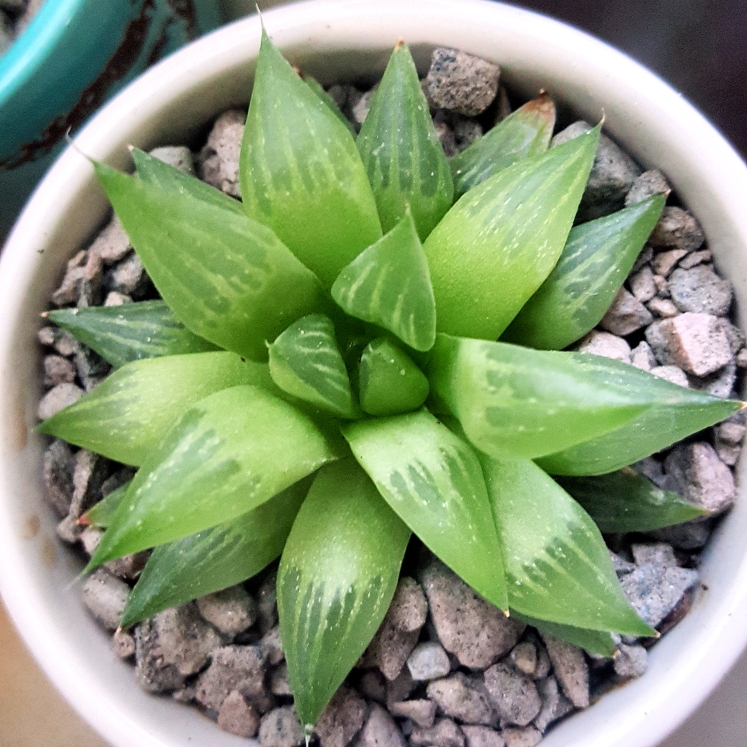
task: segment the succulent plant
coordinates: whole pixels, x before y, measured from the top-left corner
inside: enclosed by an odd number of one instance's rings
[[[442,152],[408,47],[397,44],[357,139],[321,86],[299,76],[264,35],[240,155],[242,203],[136,149],[134,177],[95,163],[97,175],[163,301],[52,311],[50,316],[118,369],[93,391],[40,425],[40,430],[139,469],[133,480],[93,507],[86,520],[107,529],[87,568],[155,547],[127,603],[122,625],[130,625],[163,609],[244,581],[280,556],[276,593],[289,679],[302,723],[312,725],[370,642],[391,602],[411,532],[486,600],[540,628],[602,654],[615,648],[611,634],[656,635],[625,600],[595,518],[604,532],[654,529],[690,519],[703,513],[675,494],[661,490],[626,466],[731,415],[741,404],[683,388],[614,360],[561,350],[595,327],[615,296],[663,209],[661,195],[589,223],[573,225],[597,147],[600,127],[548,150],[556,113],[546,94],[518,109],[449,163]]]

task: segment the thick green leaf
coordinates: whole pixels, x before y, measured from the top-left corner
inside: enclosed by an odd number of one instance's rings
[[[214,394],[202,400],[184,414],[138,471],[89,564],[89,569],[117,557],[176,540],[230,520],[255,508],[337,456],[336,448],[308,417],[289,404],[255,386],[238,386]]]
[[[317,406],[340,417],[353,418],[357,413],[345,364],[336,343],[334,326],[328,317],[317,314],[302,318],[285,330],[269,348],[269,369],[274,382],[284,391],[293,396]]]
[[[266,364],[243,361],[235,353],[209,352],[141,360],[127,364],[112,374],[91,392],[42,423],[38,429],[41,433],[53,435],[123,463],[139,466],[145,461],[180,416],[190,407],[212,393],[241,384],[254,384],[271,390],[275,389]]]
[[[560,475],[599,475],[617,470],[665,448],[688,436],[723,420],[741,409],[743,403],[718,398],[673,384],[621,362],[588,354],[566,353],[603,387],[627,389],[632,392],[647,392],[653,406],[635,418],[606,434],[541,458],[537,463],[549,473]]]
[[[301,79],[263,33],[252,96],[242,145],[240,176],[244,207],[250,217],[270,227],[301,261],[318,275],[327,288],[339,273],[358,253],[381,237],[381,229],[374,198],[351,133],[323,101]],[[294,295],[286,291],[281,296]]]
[[[334,100],[321,85],[317,80],[310,76],[304,76],[304,80],[309,87],[332,112],[350,131],[353,136],[355,136],[355,129],[352,124],[341,111]]]
[[[384,618],[393,597],[410,532],[381,497],[368,477],[351,458],[320,470],[295,521],[282,556],[277,581],[277,596],[281,635],[288,667],[288,677],[298,714],[308,731],[364,651]]]
[[[165,190],[97,163],[97,174],[145,268],[165,301],[176,315],[192,332],[220,346],[251,358],[262,359],[266,357],[265,341],[274,339],[289,323],[318,307],[321,291],[317,278],[305,268],[268,228],[226,207],[206,201],[188,191]]]
[[[204,352],[216,350],[216,346],[192,333],[179,322],[163,301],[145,301],[110,307],[98,306],[69,309],[61,309],[49,312],[49,318],[60,327],[70,332],[80,341],[95,351],[116,368],[135,360],[181,354]]]
[[[129,487],[131,481],[128,481],[108,494],[88,510],[80,519],[78,523],[82,525],[89,525],[100,528],[104,528],[108,527],[115,513],[123,499]]]
[[[407,45],[400,42],[393,51],[357,140],[357,145],[373,189],[383,230],[387,232],[397,224],[410,208],[420,237],[423,241],[452,205],[453,191],[451,171],[431,118],[427,101],[423,92],[415,65]]]
[[[497,124],[487,133],[451,159],[450,163],[454,181],[455,193],[460,196],[475,186],[502,170],[523,159],[544,153],[548,149],[555,122],[555,107],[551,99],[544,92],[536,99],[528,102]]]
[[[480,450],[498,457],[534,458],[609,432],[635,417],[657,401],[668,401],[665,396],[640,385],[629,390],[622,384],[617,386],[601,381],[586,369],[583,358],[571,353],[536,351],[504,343],[453,337],[439,334],[426,368],[435,402],[459,420],[468,438]]]
[[[138,581],[128,599],[121,622],[123,627],[129,626],[170,607],[185,603],[195,598],[233,586],[255,575],[281,554],[295,517],[309,489],[310,481],[306,479],[288,488],[256,508],[232,520],[174,542],[157,547],[150,556]]]
[[[354,261],[344,268],[332,286],[332,296],[340,307],[350,315],[383,327],[414,349],[424,351],[432,348],[436,332],[436,308],[427,261],[410,213],[406,213],[404,218],[380,240],[361,253]]]
[[[408,412],[418,408],[425,402],[429,391],[428,380],[407,354],[386,338],[377,338],[368,345],[362,355],[359,367],[359,396],[362,409],[370,415],[381,416],[393,415]]]
[[[131,153],[137,172],[138,177],[143,181],[160,189],[188,195],[193,198],[210,203],[219,208],[227,209],[239,215],[245,215],[241,203],[221,191],[201,180],[184,172],[137,148],[132,148]]]
[[[591,654],[612,658],[616,651],[616,645],[613,635],[609,632],[584,629],[550,622],[523,615],[512,610],[512,615],[523,622],[534,627],[543,634],[562,640],[584,649]]]
[[[424,410],[417,413],[357,422],[344,426],[342,430],[355,456],[392,508],[432,552],[486,599],[502,609],[507,610],[507,594],[503,568],[503,550],[496,531],[480,464],[472,447],[453,433],[428,412]]]
[[[425,242],[424,249],[428,259],[436,302],[439,331],[469,337],[496,340],[521,308],[547,277],[559,258],[572,225],[595,155],[600,129],[595,129],[541,155],[521,161],[501,171],[465,194],[447,214]]]
[[[707,513],[673,492],[658,488],[649,479],[626,467],[619,471],[592,477],[559,477],[557,482],[587,510],[603,533],[643,532],[658,529],[691,520]]]
[[[502,339],[540,349],[561,349],[577,340],[592,329],[603,317],[630,271],[663,210],[665,199],[660,194],[605,217],[573,227],[558,263],[540,288],[529,300],[503,334]]]
[[[627,601],[618,581],[606,546],[598,529],[586,512],[545,473],[529,460],[499,460],[482,454],[481,461],[498,531],[506,551],[506,572],[510,606],[523,615],[574,627],[640,636],[653,635],[653,631],[640,619]]]

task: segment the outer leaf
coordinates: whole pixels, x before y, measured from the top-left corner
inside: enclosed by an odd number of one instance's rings
[[[350,131],[353,136],[355,136],[355,129],[351,123],[340,110],[337,104],[334,100],[321,85],[317,80],[310,76],[304,76],[304,80],[309,87],[330,110]]]
[[[216,207],[229,210],[239,215],[245,215],[241,203],[221,191],[201,180],[184,172],[137,148],[131,148],[131,154],[136,167],[138,177],[145,182],[160,189],[188,195],[193,198],[212,204]]]
[[[661,450],[692,434],[721,421],[741,409],[743,405],[739,402],[717,398],[704,393],[678,386],[618,361],[587,354],[567,353],[591,376],[595,378],[600,386],[614,388],[622,387],[634,391],[647,392],[654,404],[650,409],[605,435],[595,438],[542,458],[537,463],[551,474],[566,475],[596,475],[614,471]]]
[[[541,93],[537,99],[528,102],[497,124],[487,133],[451,159],[451,166],[456,194],[460,196],[475,186],[502,170],[523,159],[544,153],[548,149],[555,122],[555,106],[548,95]]]
[[[624,468],[619,471],[595,477],[564,477],[558,479],[559,484],[587,510],[603,533],[617,533],[649,531],[681,523],[705,515],[707,512],[690,503],[673,492],[660,489],[644,476],[629,468]]]
[[[232,520],[177,541],[156,548],[148,560],[138,581],[128,599],[121,622],[123,627],[131,625],[170,607],[185,603],[195,598],[233,586],[255,575],[281,554],[295,517],[308,491],[309,479],[295,484],[256,508]]]
[[[410,532],[381,498],[364,472],[350,459],[321,469],[295,521],[283,553],[278,574],[277,594],[281,634],[288,667],[288,677],[298,713],[308,732],[334,693],[360,657],[381,623],[393,597]]]
[[[125,464],[140,466],[157,446],[177,419],[190,407],[212,393],[241,384],[253,384],[275,389],[266,364],[243,362],[235,353],[213,352],[150,359],[129,363],[111,375],[92,391],[39,426],[39,432],[56,436]]]
[[[424,249],[429,263],[438,314],[438,330],[450,334],[496,340],[524,304],[543,282],[557,262],[569,232],[594,159],[599,133],[596,129],[536,157],[524,160],[505,169],[465,194],[446,215],[425,242]]]
[[[670,395],[648,390],[642,383],[629,391],[624,385],[615,386],[600,381],[586,367],[576,354],[536,351],[508,344],[439,335],[426,368],[432,393],[440,405],[457,417],[470,441],[481,450],[494,456],[533,458],[559,450],[559,444],[572,445],[611,431],[638,415],[657,401],[667,401]]]
[[[427,101],[421,87],[416,68],[408,47],[400,42],[394,49],[357,140],[357,145],[373,189],[383,230],[387,232],[401,220],[409,208],[415,221],[420,238],[424,240],[452,205],[453,191],[451,171],[431,118]]]
[[[614,656],[616,649],[615,640],[610,632],[591,630],[548,622],[517,613],[512,610],[512,615],[523,622],[536,628],[543,634],[566,641],[583,649],[590,653],[610,658]]]
[[[49,317],[54,323],[73,334],[77,339],[95,351],[116,368],[135,360],[181,354],[215,351],[216,346],[192,333],[181,324],[163,301],[145,301],[112,307],[98,306],[50,311]]]
[[[128,481],[111,492],[89,509],[81,518],[78,523],[85,524],[100,528],[104,528],[108,527],[115,513],[123,499],[129,487],[131,481]]]
[[[362,355],[359,368],[359,396],[362,408],[366,413],[377,416],[393,415],[411,411],[420,407],[428,397],[429,387],[427,378],[406,353],[385,338],[377,338],[368,345]]]
[[[334,326],[328,317],[318,314],[304,317],[286,329],[269,348],[269,369],[274,382],[285,392],[341,417],[351,418],[356,416],[357,409],[353,400],[348,374],[342,357],[336,343]]]
[[[268,228],[228,208],[207,202],[187,191],[166,191],[97,163],[97,173],[143,264],[163,298],[176,315],[192,332],[222,347],[252,358],[263,359],[266,355],[265,341],[274,339],[290,322],[315,309],[319,301],[320,288],[316,277],[299,262]]]
[[[384,237],[364,251],[342,271],[332,286],[332,296],[340,307],[352,316],[384,327],[415,350],[426,351],[432,347],[436,332],[436,308],[427,260],[419,240],[412,217],[407,215]]]
[[[337,456],[333,445],[309,418],[285,402],[257,387],[239,386],[216,393],[202,400],[184,414],[138,472],[89,564],[90,569],[114,558],[185,537],[230,520],[253,509]]]
[[[370,476],[387,502],[429,549],[486,599],[502,609],[507,610],[507,595],[503,569],[503,552],[494,524],[480,464],[472,448],[426,411],[416,413],[353,423],[341,429],[357,460]]]
[[[270,227],[301,261],[318,275],[326,287],[330,286],[341,269],[366,247],[382,236],[374,199],[351,133],[332,111],[298,76],[263,33],[252,96],[242,145],[240,177],[244,206],[249,216]]]
[[[506,549],[506,570],[510,606],[522,614],[574,627],[640,636],[653,635],[653,631],[640,619],[627,601],[618,581],[606,546],[598,529],[585,511],[547,475],[529,460],[499,460],[483,455],[481,461],[499,533]]]
[[[664,206],[665,198],[660,194],[605,217],[574,227],[558,263],[543,284],[522,309],[504,333],[503,339],[541,349],[561,349],[580,338],[594,327],[603,317],[630,271],[646,240],[656,224]]]

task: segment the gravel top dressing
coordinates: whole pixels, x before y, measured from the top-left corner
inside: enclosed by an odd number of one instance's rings
[[[491,605],[413,538],[409,545],[393,601],[381,627],[358,664],[319,718],[312,737],[324,747],[406,747],[533,747],[558,720],[584,708],[619,683],[646,673],[648,649],[657,639],[612,635],[613,653],[589,653]],[[130,628],[119,628],[127,599],[148,558],[148,550],[108,562],[84,579],[82,601],[113,638],[114,649],[122,659],[134,662],[134,678],[143,689],[195,705],[224,730],[243,737],[258,737],[262,747],[300,747],[306,737],[293,705],[279,629],[275,587],[277,562],[246,582],[159,613]],[[577,223],[599,218],[658,194],[667,195],[668,204],[621,289],[597,327],[572,346],[575,350],[618,360],[679,385],[724,398],[733,397],[747,358],[744,336],[731,321],[732,287],[715,269],[700,223],[672,195],[664,173],[643,170],[604,134],[581,203]],[[635,471],[707,512],[707,517],[646,533],[604,534],[626,597],[645,622],[663,635],[686,615],[698,588],[698,558],[714,526],[735,501],[734,469],[746,429],[742,413],[633,465]],[[510,113],[513,99],[501,85],[498,66],[453,49],[437,49],[423,86],[445,155],[452,159]],[[54,438],[44,454],[44,473],[49,501],[60,514],[59,537],[91,557],[104,533],[87,519],[89,509],[133,478],[135,470]],[[159,298],[118,219],[112,218],[89,247],[72,257],[50,308],[112,306]],[[111,371],[108,363],[62,328],[45,325],[40,331],[46,392],[39,406],[39,419],[49,418],[99,385]],[[229,110],[218,117],[198,154],[183,146],[158,147],[150,154],[235,197],[240,197],[239,159],[246,112]],[[336,84],[326,91],[357,132],[367,116],[373,92]],[[592,129],[580,120],[558,130],[551,143],[553,148]],[[0,21],[23,12],[20,2],[0,0]],[[583,504],[571,477],[557,480]]]

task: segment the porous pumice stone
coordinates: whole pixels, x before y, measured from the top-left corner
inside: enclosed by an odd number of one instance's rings
[[[483,599],[437,559],[425,551],[400,579],[390,610],[360,661],[319,719],[310,740],[324,747],[407,747],[532,747],[561,719],[586,706],[617,683],[645,674],[651,639],[620,638],[614,660],[590,655],[573,645],[545,636],[504,614]],[[294,709],[279,631],[275,593],[276,563],[250,581],[160,613],[128,630],[117,629],[121,610],[148,556],[147,552],[108,563],[83,582],[83,602],[112,638],[116,655],[134,664],[135,679],[142,688],[197,706],[222,729],[244,738],[256,737],[263,747],[300,747],[306,738]],[[697,219],[681,206],[668,206],[601,324],[572,347],[581,351],[616,359],[679,384],[724,397],[731,396],[747,360],[744,337],[728,317],[733,310],[731,283],[719,276]],[[698,554],[706,544],[716,519],[710,518],[644,534],[616,537],[612,561],[628,600],[647,622],[665,633],[687,612],[698,583]],[[508,99],[496,65],[452,49],[437,49],[423,85],[443,148],[450,157],[482,135],[486,115],[506,117]],[[727,511],[736,499],[733,472],[746,431],[743,415],[737,413],[724,423],[633,465],[659,487],[675,491],[716,517]],[[51,300],[51,308],[121,304],[158,297],[118,220],[112,216],[92,243],[72,257]],[[90,556],[102,533],[77,523],[84,511],[132,476],[133,470],[53,438],[44,452],[43,473],[48,501],[60,517],[58,535]],[[38,415],[45,419],[92,389],[111,371],[103,360],[63,330],[45,325],[37,335],[43,350],[44,394]],[[610,139],[604,135],[581,206],[585,220],[672,190],[659,170],[644,171]],[[195,150],[180,145],[154,149],[153,155],[238,198],[238,162],[245,112],[231,109],[217,117],[205,143]],[[366,117],[374,90],[336,83],[328,91],[357,130]],[[555,134],[553,146],[587,131],[590,126],[581,120]],[[0,10],[6,11],[20,0],[0,0]]]

